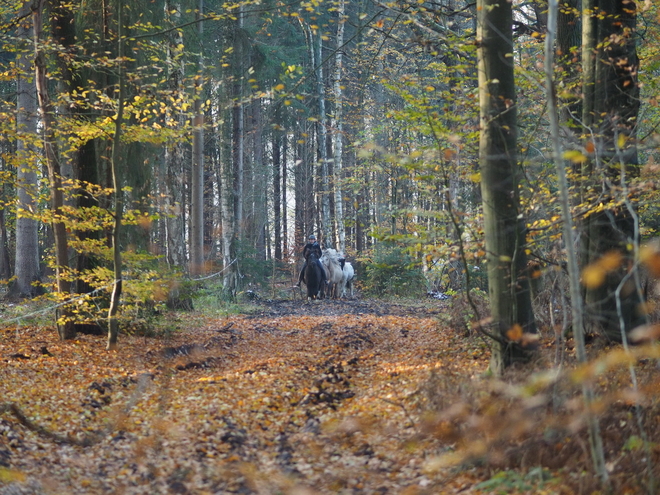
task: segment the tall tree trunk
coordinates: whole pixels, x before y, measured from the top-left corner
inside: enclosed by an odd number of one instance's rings
[[[182,143],[173,142],[166,147],[164,161],[164,179],[166,195],[166,205],[168,214],[165,220],[166,256],[168,264],[173,267],[183,267],[186,263],[185,234],[185,209],[184,164],[185,154]]]
[[[480,141],[479,154],[485,237],[488,265],[489,294],[494,328],[491,366],[494,373],[500,374],[503,368],[526,356],[525,349],[516,344],[524,332],[536,332],[528,282],[525,272],[527,262],[525,252],[525,224],[520,210],[518,186],[516,97],[513,64],[512,20],[512,4],[496,0],[478,0],[477,8],[479,13],[477,34],[480,114]]]
[[[36,158],[33,147],[37,132],[35,87],[29,74],[32,70],[32,53],[28,48],[31,44],[33,33],[31,17],[27,16],[22,18],[19,24],[17,36],[26,43],[18,53],[17,62],[17,113],[16,120],[18,136],[16,153],[17,163],[17,206],[15,260],[14,272],[16,280],[11,289],[11,293],[19,297],[33,297],[39,292],[34,283],[41,279],[39,262],[38,221],[32,216],[37,213],[36,197],[38,190],[38,182]],[[22,11],[25,15],[29,13],[30,2],[26,2]]]
[[[223,288],[231,293],[237,286],[235,279],[237,275],[233,268],[235,237],[234,231],[235,227],[234,223],[235,219],[234,207],[235,207],[233,186],[234,182],[233,174],[234,170],[233,166],[231,144],[219,146],[219,167],[218,174],[221,178],[220,189],[221,228],[223,269]],[[228,123],[232,120],[228,117],[231,110],[226,112],[224,123],[221,118],[218,124],[218,135],[222,137],[221,142],[231,143],[231,133],[232,127]]]
[[[8,184],[4,182],[0,187],[0,280],[7,282],[12,276],[10,253],[9,250],[9,241],[6,220],[6,209],[4,205],[10,201],[10,196],[13,192]],[[8,156],[6,152],[14,147],[6,141],[0,145],[0,152]],[[7,161],[4,159],[0,159],[0,174],[6,170]]]
[[[43,50],[42,32],[43,22],[43,1],[36,1],[32,7],[32,15],[34,31],[35,55],[35,81],[44,137],[44,149],[49,178],[51,201],[54,219],[53,226],[55,245],[55,255],[56,265],[55,270],[58,293],[64,298],[69,298],[71,284],[70,280],[71,274],[69,270],[68,242],[66,226],[63,220],[64,214],[63,210],[64,202],[59,158],[54,134],[53,109],[49,96],[46,74],[46,62]],[[66,305],[58,309],[57,328],[61,340],[75,338],[75,328],[72,321],[69,317],[70,309]]]
[[[233,187],[234,212],[233,231],[233,236],[231,251],[235,261],[239,256],[239,250],[244,238],[244,197],[245,133],[245,121],[243,96],[244,72],[244,59],[245,55],[243,33],[244,20],[243,7],[240,5],[236,26],[234,47],[235,57],[233,93],[234,103],[232,119],[233,124],[232,139]],[[234,294],[238,288],[238,260],[229,269],[235,273],[231,280],[235,286],[227,287]]]
[[[256,238],[255,243],[257,260],[267,260],[266,249],[266,240],[267,216],[266,212],[268,203],[266,183],[266,165],[264,159],[263,130],[262,103],[261,98],[255,98],[252,103],[253,141],[253,154],[254,158],[253,163],[253,213]]]
[[[387,113],[384,84],[377,82],[374,91],[374,103],[377,125],[379,129],[375,137],[376,145],[376,150],[372,159],[380,166],[383,160],[383,156],[386,151],[388,142],[387,135],[387,127],[381,117]],[[386,212],[388,203],[387,198],[387,193],[389,188],[387,176],[384,171],[375,171],[375,167],[370,168],[374,170],[370,179],[374,187],[373,192],[373,224],[379,227],[384,227],[386,220]],[[383,73],[384,69],[384,62],[382,58],[377,59],[377,73]]]
[[[281,156],[282,168],[281,166],[282,174],[282,187],[281,191],[282,195],[282,230],[283,252],[284,257],[288,260],[290,256],[289,249],[288,226],[288,200],[287,202],[288,187],[288,133],[285,132],[282,137],[282,149]]]
[[[335,211],[336,230],[338,237],[338,248],[340,252],[345,253],[346,242],[345,237],[344,215],[342,189],[343,131],[342,61],[344,38],[344,27],[345,21],[344,16],[345,8],[345,4],[344,0],[340,0],[337,12],[338,16],[336,43],[334,89],[335,104],[334,115],[334,163]]]
[[[116,350],[119,330],[119,322],[117,317],[123,285],[122,272],[122,261],[120,239],[123,216],[123,202],[121,182],[121,176],[119,172],[119,160],[120,160],[125,91],[124,57],[123,20],[123,1],[119,0],[117,11],[117,42],[118,78],[117,112],[115,118],[114,134],[112,143],[111,160],[111,170],[114,194],[114,222],[112,234],[113,267],[114,277],[114,283],[108,313],[108,333],[107,350]]]
[[[554,162],[558,173],[560,192],[560,200],[563,222],[563,233],[564,243],[567,248],[569,281],[573,328],[576,344],[578,362],[584,365],[587,359],[583,326],[584,322],[582,298],[580,284],[580,277],[577,254],[573,248],[576,242],[569,193],[565,161],[563,160],[560,136],[559,114],[554,76],[554,55],[555,49],[554,42],[559,8],[557,0],[550,0],[549,5],[548,20],[545,44],[545,59],[546,91]],[[592,411],[594,394],[593,387],[589,380],[583,380],[582,387],[588,426],[591,451],[594,467],[603,484],[607,482],[608,476],[598,418]]]
[[[327,141],[325,84],[323,72],[322,45],[322,36],[320,32],[315,37],[311,31],[311,27],[308,27],[310,40],[312,41],[312,48],[314,56],[312,63],[315,68],[316,82],[316,94],[318,107],[317,138],[317,146],[320,165],[321,186],[320,190],[321,218],[322,242],[328,248],[332,239],[330,200],[330,188],[328,164]]]
[[[191,194],[191,213],[190,218],[191,222],[190,235],[190,274],[198,275],[204,273],[204,138],[204,115],[202,109],[202,81],[203,59],[201,48],[198,63],[198,73],[195,79],[194,99],[193,136],[192,167]],[[203,14],[204,0],[199,0],[198,9],[196,16],[199,39],[203,39],[203,23],[201,19]]]
[[[185,189],[184,185],[186,176],[184,164],[186,160],[185,143],[179,140],[173,140],[165,146],[161,181],[164,195],[164,204],[167,214],[162,224],[164,231],[166,260],[170,267],[186,267],[185,217]],[[176,62],[177,54],[184,41],[181,33],[177,30],[171,33],[168,52],[169,61],[168,66],[173,67],[169,75],[169,90],[176,94],[182,94],[184,90],[182,83],[184,70],[183,62]],[[171,16],[170,24],[175,25],[180,24],[180,5],[176,2],[167,1],[165,7],[166,16]],[[177,112],[178,123],[183,128],[185,124],[185,118],[182,112]]]
[[[282,111],[279,105],[275,112],[275,124],[272,133],[273,178],[273,210],[274,232],[274,255],[276,261],[282,261],[282,202],[283,204],[281,191],[283,183],[282,180],[281,147],[282,149],[281,115]]]
[[[79,89],[81,85],[78,71],[71,62],[76,50],[76,26],[71,4],[65,0],[46,0],[50,8],[50,21],[51,27],[50,32],[52,40],[62,47],[54,57],[59,69],[59,75],[57,83],[59,93],[70,95],[73,88]],[[75,177],[74,163],[78,157],[77,150],[70,149],[69,141],[65,138],[58,140],[61,174],[64,179],[71,179]],[[69,104],[59,104],[57,111],[60,115],[67,116],[71,115],[71,108]],[[66,97],[61,100],[66,101]]]
[[[361,178],[364,180],[357,180],[358,186],[356,193],[356,207],[354,212],[355,230],[355,248],[358,254],[362,254],[366,248],[365,237],[365,231],[368,221],[368,209],[369,211],[367,187],[369,173],[364,158],[356,157],[353,173],[357,178]],[[364,92],[360,91],[358,98],[358,108],[364,108]],[[362,128],[366,127],[366,114],[362,112],[361,121]]]
[[[296,250],[299,245],[301,239],[306,238],[305,211],[305,187],[304,164],[302,159],[298,158],[295,162],[294,167],[294,195],[295,199],[294,212],[294,250]],[[302,147],[299,143],[296,147],[298,157]],[[294,252],[294,256],[298,255]],[[294,144],[296,141],[294,138]]]
[[[235,222],[236,228],[235,236],[240,241],[243,237],[244,210],[243,206],[244,196],[244,166],[245,162],[244,155],[244,144],[245,139],[244,132],[244,105],[240,100],[242,92],[240,88],[236,88],[238,99],[235,103],[233,119],[234,128],[232,133],[233,147],[234,181]]]
[[[639,242],[639,233],[635,231],[634,213],[621,203],[616,193],[625,177],[634,178],[639,174],[636,134],[639,109],[638,59],[635,40],[636,26],[636,3],[625,0],[598,0],[596,7],[602,14],[583,20],[584,65],[592,64],[592,69],[584,70],[584,121],[588,125],[586,149],[594,149],[593,159],[587,161],[584,171],[589,183],[599,194],[599,204],[611,203],[606,209],[597,211],[587,216],[584,227],[586,235],[583,264],[598,270],[600,257],[607,254],[615,256],[621,261],[615,269],[606,269],[603,283],[587,284],[585,301],[587,305],[587,331],[603,333],[611,339],[622,340],[622,334],[645,322],[642,305],[641,291],[635,289],[632,277],[625,277],[633,263],[633,251],[627,247]],[[625,278],[631,279],[621,291],[621,299],[617,302],[617,289]]]
[[[295,230],[294,234],[295,238],[294,245],[302,250],[301,242],[307,239],[310,234],[317,234],[314,230],[314,220],[317,211],[314,199],[314,164],[313,156],[314,152],[311,148],[312,140],[303,138],[303,134],[312,135],[311,127],[302,122],[296,130],[297,135],[293,142],[298,142],[297,149],[297,157],[295,167]]]
[[[74,115],[83,120],[88,120],[90,111],[70,104],[74,91],[80,92],[88,87],[88,83],[81,78],[81,71],[77,67],[79,45],[76,36],[76,20],[72,4],[64,0],[50,0],[51,12],[51,35],[54,41],[62,47],[55,54],[59,75],[57,82],[59,94],[68,96],[60,99],[61,102],[57,110],[60,117],[70,118]],[[81,182],[77,193],[72,195],[71,205],[80,208],[90,208],[97,205],[97,201],[89,191],[88,185],[99,185],[96,139],[90,139],[74,150],[69,143],[70,134],[59,137],[58,143],[62,176],[66,178],[74,178]],[[79,275],[96,268],[95,256],[82,250],[76,250],[74,264]],[[79,293],[91,292],[94,288],[87,280],[86,276],[77,276],[72,285],[73,291]],[[100,232],[96,231],[76,230],[74,235],[81,240],[100,238]]]

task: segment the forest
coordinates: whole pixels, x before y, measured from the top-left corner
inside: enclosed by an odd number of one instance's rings
[[[276,0],[134,0],[6,0],[0,12],[0,493],[422,493],[657,493],[660,485],[659,306],[660,249],[659,166],[660,7],[650,0],[306,0],[283,2]],[[355,291],[311,301],[297,285],[306,241],[313,233],[327,254],[334,249],[355,269]]]

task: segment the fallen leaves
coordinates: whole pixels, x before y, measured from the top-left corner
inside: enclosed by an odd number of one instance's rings
[[[477,337],[466,337],[441,326],[439,302],[422,309],[360,301],[353,304],[325,301],[316,305],[274,303],[260,315],[211,318],[190,315],[186,329],[162,340],[123,335],[121,352],[106,352],[99,337],[83,336],[73,342],[58,342],[55,330],[34,328],[0,329],[0,396],[5,408],[18,407],[27,420],[45,430],[30,428],[15,415],[0,414],[0,485],[33,484],[46,493],[315,493],[479,493],[478,484],[492,475],[476,467],[475,460],[508,467],[519,455],[532,465],[574,466],[579,472],[587,466],[578,431],[566,433],[566,426],[578,428],[582,410],[565,376],[594,380],[602,387],[613,386],[617,392],[599,403],[599,414],[615,414],[617,449],[626,442],[618,430],[635,428],[629,410],[643,401],[653,406],[659,391],[652,374],[639,376],[641,393],[633,394],[622,373],[635,362],[658,358],[652,348],[637,347],[631,354],[613,351],[570,374],[521,372],[520,383],[483,379],[489,356],[488,346]],[[624,474],[629,456],[645,454],[642,448],[631,448],[615,468]],[[490,481],[492,486],[519,479],[507,470]],[[555,416],[544,413],[551,403],[564,412]],[[515,327],[509,337],[524,339],[523,331]],[[554,479],[551,492],[562,484]],[[605,380],[615,373],[616,383]]]
[[[0,390],[4,402],[18,405],[30,421],[73,441],[64,449],[42,435],[13,423],[7,415],[1,420],[20,437],[20,445],[9,448],[11,469],[3,472],[6,480],[39,480],[61,492],[167,493],[252,491],[263,493],[302,490],[331,493],[347,489],[399,491],[403,486],[432,486],[416,460],[418,453],[400,448],[416,427],[412,415],[420,400],[416,393],[433,368],[464,366],[459,360],[442,363],[441,358],[452,345],[453,333],[442,331],[433,315],[372,314],[313,316],[303,312],[277,317],[231,316],[215,320],[201,320],[167,342],[124,336],[120,353],[105,352],[99,339],[84,335],[72,342],[58,342],[54,331],[27,327],[2,331],[0,358],[4,360]],[[86,447],[75,446],[85,434],[101,435],[97,443]],[[469,359],[470,374],[485,370],[486,362]],[[44,459],[52,459],[52,466],[44,472]],[[386,305],[377,305],[378,314],[387,311]]]

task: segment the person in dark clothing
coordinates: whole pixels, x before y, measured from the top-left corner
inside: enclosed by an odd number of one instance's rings
[[[309,257],[310,252],[316,252],[318,258],[320,259],[322,255],[322,251],[320,246],[317,241],[315,235],[311,234],[308,239],[308,243],[305,246],[302,253],[306,261]]]
[[[303,249],[302,253],[305,260],[303,265],[299,276],[299,280],[297,286],[300,286],[304,276],[305,270],[307,266],[308,260],[310,253],[314,252],[317,257],[317,262],[321,270],[322,278],[321,282],[321,286],[324,287],[327,281],[326,282],[325,270],[320,260],[322,253],[321,248],[316,239],[316,235],[311,234],[308,239],[308,242]]]

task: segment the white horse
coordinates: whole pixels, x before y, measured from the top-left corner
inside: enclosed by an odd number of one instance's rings
[[[342,267],[339,260],[340,256],[335,249],[329,248],[324,250],[321,259],[322,264],[327,268],[328,296],[334,299],[338,298],[343,275]]]
[[[351,263],[344,261],[342,268],[342,273],[341,292],[340,297],[344,297],[346,293],[346,289],[349,289],[351,298],[354,294],[354,284],[355,272],[353,267]]]

